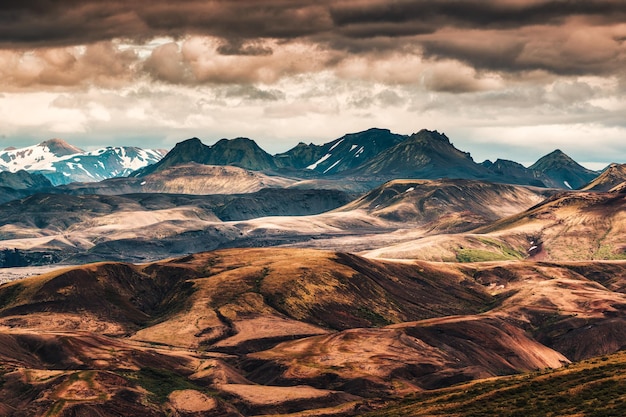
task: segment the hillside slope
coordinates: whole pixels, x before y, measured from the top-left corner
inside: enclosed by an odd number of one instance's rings
[[[0,409],[12,416],[52,414],[70,416],[89,412],[104,415],[129,413],[162,416],[176,412],[184,415],[185,405],[196,404],[201,415],[232,415],[287,414],[301,411],[332,408],[341,415],[356,415],[374,399],[390,398],[484,378],[565,365],[571,361],[615,353],[625,344],[626,263],[583,262],[562,264],[515,263],[457,264],[375,261],[348,254],[321,251],[272,248],[223,250],[141,265],[103,263],[65,269],[0,286],[0,359]]]
[[[621,186],[626,182],[626,164],[611,164],[605,171],[582,188],[582,190],[589,191],[595,191],[606,192]]]

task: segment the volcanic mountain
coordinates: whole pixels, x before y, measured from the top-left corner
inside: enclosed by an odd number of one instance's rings
[[[362,132],[348,134],[323,145],[301,143],[289,151],[272,156],[265,152],[252,140],[244,138],[223,139],[211,146],[204,145],[199,139],[195,138],[178,143],[160,162],[141,169],[131,176],[139,178],[172,167],[191,163],[220,166],[228,165],[302,180],[300,187],[340,189],[354,191],[367,191],[389,180],[400,178],[433,179],[446,178],[479,179],[507,183],[547,187],[566,188],[569,183],[579,184],[578,176],[594,175],[563,154],[554,153],[543,158],[532,168],[526,168],[512,161],[498,160],[494,163],[487,161],[482,164],[475,163],[469,154],[454,147],[447,136],[436,131],[422,130],[410,136],[395,134],[386,129],[373,128]]]
[[[562,151],[558,149],[541,158],[529,168],[539,172],[546,176],[548,180],[543,180],[544,184],[549,187],[574,189],[578,189],[586,185],[598,175],[598,173],[585,168],[576,162]]]
[[[492,176],[486,168],[474,162],[470,155],[455,148],[446,136],[435,131],[421,130],[400,143],[380,153],[376,157],[348,172],[353,176],[373,176],[381,178],[414,178],[427,179],[448,178],[483,179]]]
[[[546,182],[552,184],[552,182],[541,172],[531,169],[525,167],[521,164],[508,160],[498,159],[494,162],[487,160],[480,164],[502,179],[504,182],[514,184],[524,184],[541,187],[546,187]],[[558,187],[562,189],[565,185]]]
[[[381,152],[407,139],[407,136],[392,133],[387,129],[374,128],[361,132],[348,134],[323,145],[317,145],[300,143],[294,148],[284,153],[275,155],[276,164],[283,168],[307,169],[323,174],[336,174],[356,167],[376,156]]]
[[[247,138],[223,139],[211,146],[205,146],[197,137],[178,143],[160,162],[136,172],[133,176],[142,177],[176,165],[186,164],[192,162],[207,165],[231,165],[242,168],[256,171],[274,169],[276,166],[272,156],[264,151],[253,141]]]
[[[626,183],[626,164],[612,164],[608,167],[598,177],[582,188],[583,190],[590,191],[601,191],[606,192],[621,186],[622,184]]]
[[[499,263],[465,265],[370,260],[346,253],[272,248],[268,249],[236,249],[205,253],[143,265],[106,263],[70,268],[0,286],[0,360],[0,408],[7,415],[80,415],[187,415],[232,416],[293,413],[307,410],[357,416],[375,398],[391,398],[483,378],[562,366],[572,361],[617,352],[626,342],[624,315],[626,263],[578,263],[559,265],[521,262],[514,265]]]

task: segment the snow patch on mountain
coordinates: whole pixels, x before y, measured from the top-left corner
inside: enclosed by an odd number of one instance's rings
[[[339,145],[345,140],[343,139],[340,140],[329,149],[331,151]]]
[[[151,164],[155,163],[162,159],[166,152],[159,150],[152,150],[133,147],[108,147],[89,152],[81,150],[58,139],[54,139],[40,144],[19,149],[6,149],[0,152],[0,171],[16,172],[20,170],[25,170],[32,173],[40,173],[47,177],[55,186],[72,182],[92,182],[125,175]]]
[[[328,173],[331,170],[339,164],[342,160],[339,160],[334,163],[328,168],[324,171],[324,174]]]
[[[328,159],[333,155],[329,153],[325,155],[316,162],[308,166],[307,169],[311,170],[315,170],[316,169],[318,165],[322,163]]]

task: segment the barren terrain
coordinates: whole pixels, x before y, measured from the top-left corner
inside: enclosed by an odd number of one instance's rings
[[[0,407],[10,415],[112,415],[118,410],[144,415],[243,415],[280,414],[318,410],[321,414],[352,415],[377,404],[375,398],[393,398],[461,382],[546,368],[558,368],[571,362],[615,352],[626,344],[624,312],[626,305],[626,262],[579,262],[555,264],[531,262],[449,263],[375,261],[347,254],[312,249],[228,249],[143,265],[105,263],[66,268],[0,286],[0,309],[2,376]]]

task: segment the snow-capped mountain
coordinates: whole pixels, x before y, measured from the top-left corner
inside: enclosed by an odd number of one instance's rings
[[[31,173],[40,173],[50,180],[53,185],[67,184],[73,182],[93,182],[115,177],[125,176],[136,170],[157,162],[161,160],[166,152],[162,150],[151,150],[132,147],[108,147],[88,152],[73,146],[59,139],[53,139],[39,144],[19,149],[9,148],[0,152],[0,171],[16,172],[20,170],[25,170]]]
[[[0,170],[5,171],[16,172],[20,170],[26,170],[30,172],[51,169],[51,163],[62,160],[72,155],[86,153],[81,149],[73,146],[60,139],[52,139],[39,144],[19,149],[13,148],[8,148],[0,152]]]

